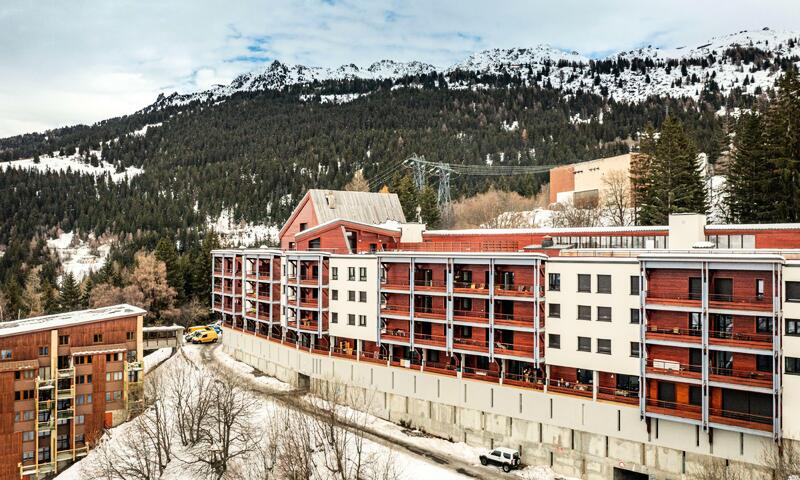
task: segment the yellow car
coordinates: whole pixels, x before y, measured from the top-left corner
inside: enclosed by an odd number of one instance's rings
[[[197,330],[191,338],[191,343],[197,344],[201,344],[214,343],[218,341],[218,334],[212,329],[207,330]]]

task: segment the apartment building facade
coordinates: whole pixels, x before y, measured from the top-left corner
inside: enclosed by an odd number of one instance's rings
[[[307,225],[291,240],[283,238],[286,249],[214,251],[214,284],[228,280],[215,267],[223,261],[246,265],[252,255],[268,255],[282,266],[267,280],[280,290],[280,302],[273,303],[271,329],[251,328],[238,289],[248,281],[245,272],[231,278],[230,288],[213,294],[215,308],[229,331],[224,347],[255,366],[321,379],[332,374],[362,388],[383,388],[385,418],[428,422],[429,430],[480,444],[518,442],[525,455],[568,474],[607,479],[617,470],[653,475],[658,478],[690,477],[691,468],[710,456],[761,467],[765,448],[800,439],[800,420],[791,407],[800,391],[794,388],[800,369],[800,281],[800,225],[707,225],[702,215],[677,215],[664,227],[432,231],[401,223],[362,230],[349,218],[328,220],[323,230]],[[459,415],[437,424],[437,407],[458,409]],[[493,430],[485,416],[495,415],[508,429]],[[464,420],[477,411],[481,419],[476,426]],[[299,356],[289,364],[275,359],[289,354]],[[428,402],[428,407],[411,416],[418,402]],[[442,384],[463,395],[449,397]],[[382,228],[387,241],[372,241]],[[392,380],[380,387],[375,375]],[[414,379],[409,383],[400,382],[401,374]],[[335,238],[326,238],[323,232],[338,232]]]
[[[2,452],[0,479],[35,479],[57,474],[64,465],[87,454],[89,445],[96,440],[105,428],[117,425],[126,419],[128,411],[141,401],[142,363],[142,324],[145,311],[129,305],[114,306],[0,323],[0,441]]]

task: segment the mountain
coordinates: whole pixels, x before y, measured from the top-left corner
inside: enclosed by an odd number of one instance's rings
[[[230,85],[215,87],[206,91],[162,97],[149,109],[184,105],[197,101],[220,101],[236,93],[283,89],[290,86],[319,84],[328,81],[377,80],[397,80],[441,71],[450,88],[475,88],[483,85],[479,82],[457,80],[459,71],[484,75],[509,75],[524,79],[528,85],[552,86],[566,93],[585,91],[606,95],[616,100],[638,102],[655,95],[660,96],[699,98],[704,82],[713,80],[721,92],[726,93],[738,87],[750,95],[774,85],[776,71],[773,60],[796,63],[800,60],[800,43],[796,32],[765,29],[756,31],[743,31],[715,38],[699,46],[661,49],[650,46],[615,54],[599,59],[591,59],[576,52],[568,52],[544,45],[531,48],[491,49],[475,53],[463,61],[440,70],[431,65],[419,62],[402,63],[384,59],[363,69],[351,63],[334,69],[285,64],[275,61],[263,69],[238,76]]]
[[[307,188],[341,188],[361,169],[374,189],[410,173],[402,161],[415,153],[434,161],[481,165],[556,165],[629,152],[646,124],[661,125],[667,112],[681,121],[713,163],[727,147],[734,112],[759,108],[770,100],[775,79],[800,60],[796,33],[765,30],[732,34],[697,46],[664,50],[648,47],[595,59],[548,47],[485,50],[445,69],[418,62],[379,61],[365,68],[350,64],[332,69],[275,63],[239,76],[231,84],[196,93],[163,95],[143,110],[90,125],[80,125],[0,139],[0,282],[18,282],[31,267],[47,261],[46,241],[63,232],[78,232],[81,237],[116,238],[153,247],[160,236],[171,236],[182,246],[204,230],[226,224],[229,230],[269,232],[282,223]],[[547,179],[546,174],[505,177],[452,177],[453,197],[470,196],[491,186],[532,196]],[[253,244],[265,240],[248,234]]]

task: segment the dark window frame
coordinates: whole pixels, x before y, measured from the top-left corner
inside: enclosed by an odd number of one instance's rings
[[[596,293],[605,294],[612,294],[612,279],[611,275],[605,274],[596,274]]]
[[[591,352],[591,338],[587,337],[577,336],[577,351],[584,352]]]
[[[591,293],[591,274],[578,274],[577,291],[580,293]]]

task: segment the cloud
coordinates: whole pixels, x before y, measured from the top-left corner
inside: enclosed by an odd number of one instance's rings
[[[474,51],[486,48],[532,46],[543,43],[595,56],[651,44],[655,46],[698,45],[713,36],[750,28],[800,28],[800,11],[793,0],[730,0],[723,6],[713,1],[681,0],[660,3],[614,0],[595,2],[564,0],[559,2],[515,0],[499,3],[474,0],[425,1],[419,0],[304,0],[242,1],[202,0],[85,0],[81,2],[4,0],[0,7],[0,137],[76,123],[88,123],[138,110],[152,102],[159,93],[185,92],[232,80],[236,75],[275,59],[290,63],[329,66],[351,63],[366,65],[380,59],[419,60],[441,66],[455,63]]]

